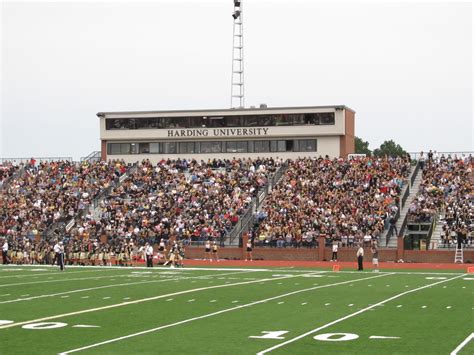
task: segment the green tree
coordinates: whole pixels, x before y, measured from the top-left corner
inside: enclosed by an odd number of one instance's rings
[[[388,156],[392,157],[403,156],[407,154],[407,152],[398,144],[397,144],[392,140],[387,140],[389,141],[384,141],[380,146],[380,147],[374,150],[373,154],[378,157]]]
[[[355,139],[355,153],[358,154],[366,154],[367,156],[371,156],[372,154],[371,150],[369,148],[369,142],[365,141],[364,141],[360,138],[356,136]]]

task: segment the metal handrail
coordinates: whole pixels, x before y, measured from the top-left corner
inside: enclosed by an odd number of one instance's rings
[[[409,184],[407,184],[405,190],[405,191],[401,199],[400,209],[404,208],[406,202],[409,196],[410,192],[410,188]]]
[[[89,154],[89,155],[85,157],[81,157],[80,160],[81,162],[86,161],[88,161],[97,162],[101,160],[101,152],[99,151],[93,151],[93,152]]]
[[[412,174],[411,173],[410,182],[410,186],[413,186],[415,180],[417,175],[418,175],[418,173],[420,169],[420,167],[421,167],[419,162],[417,162],[414,170]]]

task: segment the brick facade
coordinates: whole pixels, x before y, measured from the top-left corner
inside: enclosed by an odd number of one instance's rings
[[[321,250],[318,248],[309,249],[305,248],[293,249],[295,248],[253,248],[253,260],[278,260],[327,261],[331,260],[332,252],[331,248],[325,248]],[[437,250],[419,251],[405,250],[402,259],[406,262],[429,263],[454,263],[454,250]],[[226,247],[218,249],[219,259],[243,260],[245,257],[245,249],[241,248]],[[397,249],[379,249],[379,258],[380,262],[394,262],[400,259],[397,254]],[[339,248],[338,255],[338,261],[345,261],[352,262],[356,261],[356,248]],[[204,247],[188,247],[186,250],[186,257],[192,259],[204,259]],[[464,261],[474,263],[474,250],[464,250]],[[371,261],[371,256],[370,248],[365,248],[365,261]],[[322,250],[324,257],[321,259],[319,254]]]

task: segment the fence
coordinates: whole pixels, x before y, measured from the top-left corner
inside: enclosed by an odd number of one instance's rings
[[[440,157],[443,155],[446,157],[450,156],[454,158],[456,155],[459,159],[459,157],[466,156],[474,156],[474,151],[453,151],[449,152],[436,152],[437,156]],[[411,159],[418,160],[419,156],[420,156],[421,152],[409,152],[408,154],[410,155]],[[424,151],[423,154],[426,159],[428,156],[428,151]]]
[[[26,158],[24,157],[22,158],[0,158],[0,164],[6,163],[21,164],[28,163],[33,159],[37,161],[38,162],[42,162],[63,161],[73,161],[73,157],[30,157]]]

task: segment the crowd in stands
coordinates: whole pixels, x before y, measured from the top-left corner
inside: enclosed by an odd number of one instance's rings
[[[162,238],[166,240],[172,237],[188,242],[197,240],[204,241],[209,239],[220,240],[228,233],[246,211],[257,192],[266,184],[281,162],[270,159],[234,159],[230,160],[215,160],[206,162],[193,160],[161,161],[155,165],[146,160],[141,163],[132,174],[119,185],[113,188],[108,197],[101,201],[96,214],[86,214],[71,232],[72,236],[114,239],[123,238],[142,244],[146,242],[155,243]]]
[[[127,249],[130,243],[140,247],[147,242],[156,243],[161,239],[175,237],[186,241],[215,239],[222,238],[237,222],[259,190],[267,184],[268,180],[282,163],[279,159],[257,159],[211,160],[207,162],[192,160],[160,161],[156,166],[145,160],[129,171],[129,175],[117,184],[118,178],[127,170],[123,162],[97,163],[45,162],[27,165],[24,174],[0,193],[2,198],[0,232],[8,237],[13,252],[22,251],[19,260],[28,255],[29,261],[46,262],[52,244],[45,241],[37,242],[36,236],[62,218],[76,218],[74,227],[66,232],[65,238],[66,248],[78,249],[89,254],[96,248],[114,250],[117,255],[121,249]],[[94,198],[107,189],[108,194],[101,200],[95,211],[90,207]],[[50,240],[57,240],[65,236],[55,229]],[[31,259],[31,251],[37,257]]]
[[[8,161],[0,163],[0,189],[20,170],[20,166],[17,164],[15,164],[11,161]]]
[[[331,159],[325,158],[314,159],[306,158],[292,161],[282,179],[267,198],[261,212],[257,217],[259,224],[252,236],[255,245],[266,245],[276,247],[315,247],[320,235],[324,235],[329,245],[335,240],[340,242],[341,246],[355,246],[360,243],[370,244],[372,240],[377,240],[392,218],[397,214],[400,192],[410,172],[410,157],[398,158],[373,158]]]
[[[457,243],[458,237],[465,242],[472,241],[472,234],[474,230],[474,161],[472,156],[439,156],[430,152],[425,158],[422,153],[420,161],[423,169],[423,174],[419,192],[410,206],[409,211],[408,221],[412,223],[430,223],[438,214],[443,225],[443,231],[441,235],[443,244],[448,245]]]
[[[96,255],[102,264],[108,254],[125,255],[122,261],[131,259],[131,254],[146,243],[157,244],[162,239],[174,238],[185,242],[215,240],[222,241],[247,211],[252,201],[267,184],[284,161],[270,158],[234,159],[227,160],[217,159],[207,161],[185,160],[163,160],[156,164],[146,160],[131,167],[120,161],[101,162],[39,161],[32,160],[21,167],[13,164],[3,164],[0,168],[0,237],[6,237],[18,263],[49,263],[53,240],[63,239],[68,259],[80,260],[81,253]],[[289,161],[280,181],[268,195],[257,216],[257,224],[250,237],[255,246],[285,247],[316,247],[321,235],[329,246],[335,241],[341,246],[354,247],[360,244],[373,245],[397,215],[401,191],[410,172],[409,156],[396,158],[358,157],[349,159],[303,158]],[[419,193],[409,208],[409,222],[429,221],[440,211],[445,221],[443,237],[447,242],[454,240],[460,235],[467,239],[472,233],[474,225],[473,184],[474,178],[472,157],[448,157],[430,154],[422,158],[423,178]],[[61,231],[55,228],[59,222],[73,220],[71,229]]]
[[[32,160],[25,165],[22,174],[0,190],[0,233],[15,237],[25,237],[33,238],[37,235],[41,235],[55,222],[72,218],[81,212],[86,211],[94,198],[103,190],[111,186],[126,169],[125,164],[119,161],[90,163],[88,162],[76,163],[68,161],[38,162]]]

